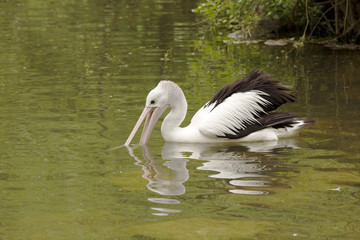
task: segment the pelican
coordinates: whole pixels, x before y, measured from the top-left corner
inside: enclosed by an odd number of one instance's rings
[[[190,124],[186,127],[180,127],[187,113],[187,102],[184,94],[180,87],[172,81],[164,80],[160,81],[156,88],[150,91],[146,99],[146,105],[143,111],[124,145],[128,147],[130,143],[144,119],[146,118],[140,140],[141,145],[147,144],[151,133],[158,119],[168,107],[171,109],[167,116],[165,117],[161,126],[161,133],[165,141],[170,142],[196,143],[237,142],[246,142],[267,141],[276,140],[280,138],[290,137],[296,134],[302,127],[313,124],[314,121],[302,118],[293,113],[279,113],[273,111],[283,104],[295,101],[296,97],[286,92],[292,90],[291,87],[283,85],[278,81],[272,79],[270,75],[256,69],[245,77],[225,86],[193,116]]]

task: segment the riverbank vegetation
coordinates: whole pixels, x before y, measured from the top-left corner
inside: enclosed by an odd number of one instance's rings
[[[201,0],[197,8],[193,11],[205,16],[206,20],[213,31],[229,33],[236,32],[235,38],[247,39],[295,37],[301,41],[317,38],[325,38],[330,39],[334,42],[344,44],[360,44],[360,0],[276,0],[272,1],[264,0]]]

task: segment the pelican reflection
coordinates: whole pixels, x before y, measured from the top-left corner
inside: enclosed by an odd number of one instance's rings
[[[159,194],[163,196],[178,196],[182,195],[186,192],[185,183],[189,178],[189,171],[186,166],[189,160],[200,160],[202,165],[196,169],[213,172],[208,177],[218,179],[225,179],[232,188],[227,191],[236,194],[259,195],[264,195],[268,194],[268,189],[272,184],[272,179],[267,175],[273,171],[266,162],[278,149],[291,148],[299,148],[295,139],[287,139],[281,141],[239,144],[232,145],[226,144],[217,144],[211,143],[207,144],[181,143],[175,143],[165,142],[162,148],[161,155],[157,160],[152,154],[148,145],[142,145],[143,161],[135,157],[130,147],[130,153],[137,161],[137,165],[141,166],[144,172],[143,178],[148,181],[147,187],[151,191]],[[173,200],[156,200],[157,202],[166,201],[171,202]]]

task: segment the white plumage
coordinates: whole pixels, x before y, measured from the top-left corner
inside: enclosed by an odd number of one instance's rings
[[[214,107],[215,103],[210,104],[208,107],[202,107],[194,116],[191,123],[194,121],[199,123],[199,131],[207,137],[214,137],[219,136],[223,137],[227,134],[236,134],[236,128],[246,129],[246,124],[258,122],[257,117],[259,117],[259,113],[265,113],[260,104],[268,105],[270,103],[261,96],[268,94],[256,90],[245,92],[246,93],[236,93],[227,98],[219,107]],[[200,120],[195,119],[200,117]]]
[[[277,113],[271,112],[284,103],[295,101],[295,97],[285,91],[292,91],[290,87],[282,85],[277,81],[271,79],[270,75],[264,73],[259,70],[255,70],[241,80],[237,80],[221,89],[219,92],[194,115],[189,126],[182,128],[179,127],[182,122],[185,118],[187,110],[187,104],[184,93],[179,86],[171,81],[160,81],[157,87],[148,94],[144,110],[125,144],[129,145],[136,132],[145,118],[146,118],[142,135],[140,141],[141,144],[146,144],[150,136],[151,132],[157,121],[166,108],[170,107],[171,110],[164,120],[161,127],[161,132],[164,139],[169,142],[236,142],[259,141],[276,140],[280,137],[288,137],[294,135],[301,127],[315,123],[314,121],[303,119],[298,119],[296,114],[290,113]]]

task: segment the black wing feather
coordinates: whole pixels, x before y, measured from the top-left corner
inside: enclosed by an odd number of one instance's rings
[[[225,134],[225,136],[217,136],[220,137],[232,139],[236,139],[239,138],[244,137],[256,131],[258,131],[266,128],[271,127],[278,129],[281,128],[290,127],[298,121],[298,115],[293,113],[271,113],[267,115],[265,115],[257,119],[259,121],[256,123],[248,124],[244,130],[239,128],[240,129],[236,129],[236,134]]]
[[[238,79],[232,83],[227,85],[217,92],[214,96],[204,107],[207,107],[214,103],[214,108],[220,104],[233,94],[241,92],[245,92],[255,90],[262,91],[268,95],[262,95],[263,98],[267,100],[271,104],[263,104],[262,107],[266,113],[274,110],[283,104],[290,102],[294,102],[296,99],[296,97],[284,91],[290,91],[294,90],[289,86],[283,85],[279,81],[272,79],[270,75],[263,72],[259,69],[256,69],[242,79]]]

